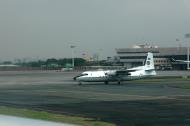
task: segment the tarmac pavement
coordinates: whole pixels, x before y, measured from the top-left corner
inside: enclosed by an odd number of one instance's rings
[[[6,106],[22,108],[37,110],[51,112],[60,114],[64,114],[88,117],[101,120],[103,121],[116,123],[119,126],[183,126],[190,126],[190,90],[187,88],[190,84],[190,80],[183,80],[172,78],[164,80],[160,79],[134,81],[122,82],[121,86],[116,83],[111,83],[108,85],[104,85],[104,83],[85,83],[80,86],[72,80],[73,77],[81,72],[71,72],[41,71],[30,71],[18,72],[0,72],[0,106]],[[190,75],[188,71],[159,71],[159,75],[165,76]]]

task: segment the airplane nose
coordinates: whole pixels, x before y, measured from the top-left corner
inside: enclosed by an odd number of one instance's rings
[[[74,79],[72,80],[77,81],[80,77],[79,76],[76,76],[72,78]]]
[[[73,77],[73,80],[76,80],[77,78],[78,77]]]

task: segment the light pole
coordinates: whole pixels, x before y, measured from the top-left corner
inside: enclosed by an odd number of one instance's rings
[[[74,64],[74,48],[77,46],[71,45],[70,47],[72,51],[72,67],[74,71],[75,62]]]
[[[190,42],[188,40],[187,53],[187,70],[189,70],[190,69],[189,64],[190,60],[189,62],[189,55],[190,51],[189,46],[190,46]],[[190,38],[190,33],[186,33],[188,34],[185,34],[185,38]]]

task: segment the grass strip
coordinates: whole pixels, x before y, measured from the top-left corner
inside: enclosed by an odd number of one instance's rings
[[[45,120],[48,121],[61,122],[73,124],[84,126],[116,126],[115,124],[104,122],[99,119],[87,118],[82,117],[72,116],[57,114],[41,111],[37,111],[26,109],[21,109],[2,106],[0,106],[0,114],[7,115],[22,117],[30,118],[35,119]]]

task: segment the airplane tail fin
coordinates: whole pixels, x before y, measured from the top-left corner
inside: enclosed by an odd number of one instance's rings
[[[145,62],[145,70],[155,70],[154,65],[153,53],[149,52],[148,53],[147,58]]]

